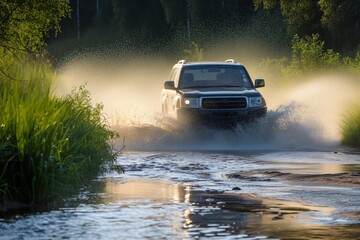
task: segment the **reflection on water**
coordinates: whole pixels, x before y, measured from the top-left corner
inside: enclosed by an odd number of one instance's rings
[[[62,207],[52,211],[27,215],[19,215],[6,219],[0,219],[0,231],[1,239],[50,239],[54,238],[75,239],[200,239],[208,238],[229,239],[354,239],[360,236],[360,224],[344,225],[335,224],[329,225],[317,220],[328,217],[329,208],[306,206],[293,202],[269,200],[260,198],[254,195],[229,193],[218,191],[204,191],[188,186],[182,186],[162,180],[134,178],[127,179],[117,178],[100,179],[91,190],[85,191],[76,198],[68,200]]]
[[[108,197],[106,201],[111,202],[118,200],[138,200],[145,199],[154,202],[162,202],[171,201],[180,202],[184,202],[185,190],[181,187],[170,183],[164,180],[158,179],[128,179],[125,183],[113,180],[107,180],[105,184],[105,192]]]
[[[51,211],[24,215],[17,215],[13,217],[4,219],[0,219],[0,239],[182,239],[187,237],[186,233],[182,228],[182,216],[185,206],[183,202],[184,195],[183,188],[165,181],[149,179],[134,179],[113,178],[109,179],[101,179],[88,189],[84,191],[75,198],[66,200],[63,206]]]

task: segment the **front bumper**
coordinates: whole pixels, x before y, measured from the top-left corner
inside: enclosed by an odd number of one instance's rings
[[[206,110],[199,108],[181,108],[177,109],[177,118],[181,121],[187,123],[194,123],[217,124],[225,124],[223,125],[245,122],[249,122],[261,117],[265,116],[267,112],[267,106],[259,107],[250,108],[235,110]]]

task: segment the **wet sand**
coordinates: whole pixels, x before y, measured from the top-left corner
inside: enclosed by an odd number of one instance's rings
[[[189,223],[184,225],[185,229],[188,226],[198,229],[203,229],[209,226],[223,226],[230,225],[228,231],[233,235],[237,235],[246,239],[256,239],[255,236],[273,239],[359,239],[360,233],[360,229],[358,224],[350,224],[328,225],[315,219],[327,218],[334,209],[327,207],[320,207],[305,205],[299,202],[285,201],[270,199],[255,195],[239,193],[234,193],[207,191],[192,191],[191,203],[196,206],[206,207],[206,210],[194,211],[187,217],[190,219]],[[203,236],[200,231],[196,236]],[[241,235],[244,231],[247,235]]]
[[[279,171],[277,170],[254,170],[250,171],[241,171],[236,173],[230,174],[225,174],[224,177],[229,179],[233,178],[246,180],[251,181],[269,182],[278,181],[284,182],[290,185],[294,188],[297,186],[320,187],[324,187],[347,188],[350,193],[352,188],[360,188],[360,174],[343,173],[325,174],[299,174]],[[352,220],[360,221],[360,210],[343,211],[340,209],[346,209],[347,207],[346,201],[342,201],[341,197],[338,198],[339,205],[335,207],[339,208],[337,212],[336,211],[336,216],[340,218],[344,218]],[[323,204],[321,201],[317,204]],[[348,196],[342,196],[345,198]]]
[[[255,181],[274,181],[274,179],[289,181],[297,184],[308,185],[332,186],[339,187],[360,187],[360,174],[341,173],[331,174],[297,174],[284,172],[273,170],[255,170],[251,171],[243,171],[232,174],[225,175],[225,177],[230,178],[234,178],[251,180],[252,179]]]

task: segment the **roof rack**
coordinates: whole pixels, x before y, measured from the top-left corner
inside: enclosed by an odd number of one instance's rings
[[[224,61],[227,63],[238,63],[233,59],[228,59]]]
[[[181,60],[177,63],[180,64],[185,64],[186,62],[186,60]]]

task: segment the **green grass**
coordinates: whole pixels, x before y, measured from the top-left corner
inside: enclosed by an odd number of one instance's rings
[[[358,108],[355,108],[348,112],[348,113],[344,118],[342,122],[341,128],[342,138],[342,143],[348,146],[354,147],[358,149],[360,149],[360,106],[356,107]]]
[[[5,200],[14,200],[29,203],[43,203],[54,199],[66,193],[70,193],[77,188],[107,169],[122,171],[121,166],[116,165],[116,155],[109,141],[117,135],[111,131],[102,113],[102,104],[92,106],[89,92],[83,87],[76,89],[68,96],[61,98],[55,97],[51,91],[52,78],[53,72],[44,64],[29,64],[23,63],[13,67],[17,73],[14,79],[0,79],[0,177],[0,196]]]

